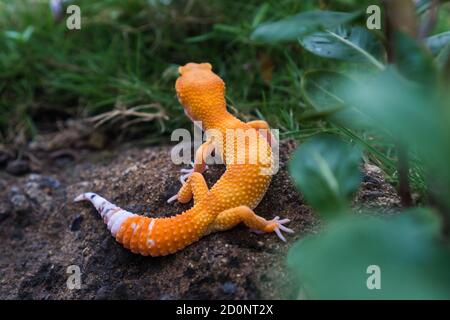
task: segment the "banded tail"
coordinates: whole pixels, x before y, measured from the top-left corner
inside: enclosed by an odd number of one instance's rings
[[[190,210],[186,211],[179,215],[167,218],[151,218],[135,214],[125,210],[111,203],[107,200],[95,193],[89,192],[80,195],[74,199],[75,202],[82,201],[90,201],[99,213],[107,225],[108,229],[118,242],[134,253],[138,253],[145,256],[160,256],[173,253],[185,247],[200,238],[201,234],[201,230],[193,227],[191,222],[194,211]]]
[[[98,195],[96,193],[88,192],[80,195],[74,199],[75,202],[84,201],[89,201],[92,203],[103,219],[108,229],[115,238],[122,225],[128,218],[133,217],[137,215],[122,209],[119,207],[109,202],[109,201]]]

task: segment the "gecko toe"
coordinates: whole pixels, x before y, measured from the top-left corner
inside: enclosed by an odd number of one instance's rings
[[[285,237],[283,235],[281,231],[283,231],[289,233],[294,233],[294,230],[290,229],[283,225],[290,222],[290,219],[284,218],[286,219],[281,219],[279,218],[281,217],[277,216],[270,222],[275,222],[276,224],[276,226],[274,230],[273,230],[280,239],[285,242],[287,241]]]
[[[175,196],[170,197],[167,201],[167,203],[171,203],[178,199],[178,194],[173,195]]]
[[[277,228],[276,227],[275,232],[280,239],[284,242],[288,241],[286,239],[282,234],[279,228]]]

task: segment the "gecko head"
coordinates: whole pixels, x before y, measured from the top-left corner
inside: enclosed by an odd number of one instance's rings
[[[189,63],[179,67],[178,71],[180,75],[177,80],[175,86],[178,99],[183,106],[187,115],[193,120],[201,121],[211,116],[226,110],[226,105],[224,95],[225,89],[225,85],[222,79],[213,72],[211,64],[207,63]]]

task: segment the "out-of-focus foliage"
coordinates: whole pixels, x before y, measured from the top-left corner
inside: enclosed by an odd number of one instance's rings
[[[431,52],[435,55],[439,54],[448,44],[450,40],[450,31],[449,31],[431,36],[426,39],[426,44],[428,48],[430,48]]]
[[[173,128],[188,126],[188,119],[184,117],[174,91],[174,81],[177,75],[177,66],[192,61],[199,62],[208,61],[214,66],[214,70],[226,80],[229,103],[240,116],[266,118],[273,126],[288,131],[295,130],[291,116],[301,113],[299,98],[295,88],[298,70],[293,66],[309,63],[316,65],[322,64],[313,60],[307,61],[293,48],[269,49],[250,42],[251,31],[273,14],[277,17],[287,16],[312,7],[313,1],[300,2],[291,0],[275,1],[193,1],[101,0],[97,1],[85,0],[64,1],[60,13],[53,14],[47,1],[21,0],[0,0],[0,140],[9,142],[24,128],[28,140],[33,135],[55,129],[56,120],[87,117],[118,109],[128,109],[138,106],[157,103],[168,117],[127,127],[130,137],[166,139]],[[65,8],[70,4],[77,4],[81,10],[81,30],[67,30]],[[285,64],[286,56],[293,61],[292,65]]]
[[[406,22],[390,20],[391,30],[384,33],[383,46],[378,39],[381,34],[375,34],[355,22],[348,21],[337,26],[321,26],[322,31],[312,30],[279,38],[272,35],[280,26],[294,28],[292,18],[268,24],[256,30],[259,38],[274,41],[290,40],[293,35],[305,49],[319,57],[364,63],[375,67],[373,71],[348,72],[341,70],[318,70],[305,72],[301,79],[301,93],[311,111],[310,116],[321,117],[353,139],[359,134],[369,133],[380,139],[407,151],[406,165],[410,158],[425,185],[430,201],[425,200],[423,204],[435,207],[410,209],[384,219],[363,214],[356,216],[348,206],[348,201],[359,185],[359,152],[337,138],[311,138],[301,145],[290,163],[290,173],[309,204],[320,214],[328,219],[321,233],[304,237],[289,251],[288,264],[299,285],[299,297],[313,298],[402,299],[409,298],[450,299],[450,278],[447,271],[450,267],[450,253],[447,236],[442,237],[450,219],[450,171],[448,167],[450,160],[450,102],[448,91],[448,31],[422,40],[411,35],[423,30],[430,21],[421,22],[413,16],[433,11],[433,4],[417,3],[418,13],[406,1],[387,6],[386,10],[402,10],[400,15],[390,12],[392,17],[410,19]],[[371,269],[374,265],[379,272],[381,288],[371,290]],[[354,140],[372,154],[373,148],[359,139]],[[398,169],[406,164],[398,160]],[[305,30],[299,21],[297,26]]]
[[[436,86],[436,78],[435,63],[432,56],[426,47],[416,40],[401,32],[396,32],[395,35],[395,47],[394,47],[396,59],[396,65],[401,74],[410,80],[421,82],[430,86]]]
[[[300,44],[309,51],[319,56],[327,58],[332,58],[341,60],[358,61],[366,60],[368,57],[367,52],[370,56],[381,57],[383,48],[380,42],[373,34],[363,27],[357,26],[346,28],[340,26],[332,30],[328,30],[325,32],[319,32],[308,35],[304,37],[299,37]]]
[[[332,217],[348,210],[348,202],[351,197],[359,186],[362,177],[359,168],[361,160],[361,154],[359,150],[331,136],[323,136],[310,139],[301,146],[294,155],[290,163],[290,171],[291,175],[298,186],[302,191],[309,204],[318,212],[327,217]]]
[[[253,32],[251,38],[252,40],[266,42],[270,43],[295,40],[303,36],[319,30],[332,28],[334,27],[350,21],[357,17],[360,13],[350,13],[326,11],[310,11],[308,12],[302,12],[294,16],[278,21],[265,23],[257,27]]]
[[[341,73],[327,70],[314,70],[303,73],[301,80],[301,92],[306,102],[317,112],[329,112],[331,113],[343,107],[345,101],[339,96],[341,92],[338,84],[352,82],[352,80]]]
[[[336,299],[448,299],[450,295],[450,275],[447,270],[450,263],[450,251],[439,240],[439,225],[434,212],[422,209],[404,211],[401,215],[385,220],[369,217],[345,217],[329,224],[322,234],[307,237],[295,245],[291,250],[288,257],[288,264],[302,286],[302,295],[311,298]],[[380,289],[369,290],[367,284],[373,282],[368,278],[374,273],[368,267],[376,265],[380,271]]]

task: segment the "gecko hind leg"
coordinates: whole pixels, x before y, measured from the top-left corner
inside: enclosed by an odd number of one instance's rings
[[[242,222],[253,231],[260,233],[266,233],[275,232],[282,241],[287,241],[281,232],[293,233],[295,231],[283,225],[291,221],[288,219],[279,219],[279,217],[269,220],[257,215],[253,210],[246,206],[240,206],[226,210],[220,213],[209,227],[209,233],[218,231],[222,231],[230,229]]]
[[[183,184],[181,188],[177,194],[167,200],[168,204],[176,200],[182,203],[187,203],[194,197],[194,203],[196,203],[202,199],[206,195],[209,190],[205,180],[202,174],[197,172],[191,174],[186,182],[182,183]]]

